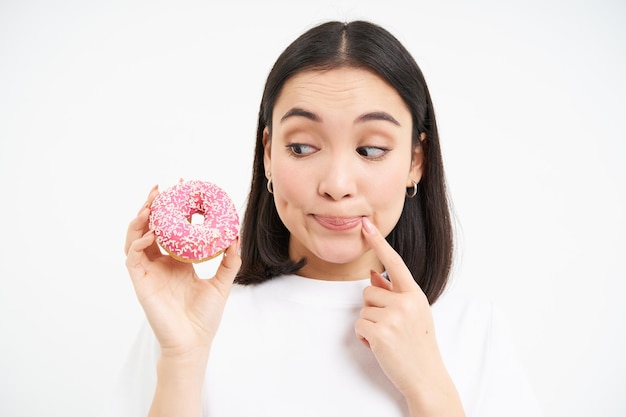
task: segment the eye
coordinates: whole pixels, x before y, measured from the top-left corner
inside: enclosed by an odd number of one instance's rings
[[[366,146],[357,148],[356,150],[358,154],[366,158],[375,160],[380,159],[385,156],[386,153],[389,152],[389,149],[378,147]]]
[[[293,156],[300,157],[306,156],[314,153],[317,149],[314,147],[309,145],[297,143],[295,143],[287,145],[287,147]]]

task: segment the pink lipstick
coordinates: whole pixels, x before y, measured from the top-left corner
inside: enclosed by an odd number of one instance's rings
[[[351,229],[361,224],[361,216],[355,217],[346,217],[328,216],[314,215],[314,218],[324,227],[331,230],[338,231],[342,231]]]

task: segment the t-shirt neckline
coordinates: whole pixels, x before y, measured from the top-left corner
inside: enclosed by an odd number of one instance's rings
[[[296,275],[283,275],[274,278],[264,283],[267,287],[268,293],[280,298],[303,304],[326,306],[333,306],[342,307],[363,305],[363,300],[362,296],[364,288],[370,285],[370,280],[366,279],[345,281],[334,281],[309,278]]]

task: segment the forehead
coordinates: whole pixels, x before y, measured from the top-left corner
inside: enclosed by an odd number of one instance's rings
[[[365,69],[349,67],[341,67],[329,70],[311,70],[298,73],[285,82],[274,108],[274,115],[279,117],[286,111],[293,107],[303,107],[318,112],[361,113],[365,111],[381,110],[392,112],[400,118],[410,118],[410,114],[404,102],[396,90],[378,75],[371,71]]]

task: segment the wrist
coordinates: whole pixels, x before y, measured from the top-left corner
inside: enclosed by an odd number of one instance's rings
[[[443,381],[432,381],[427,388],[418,389],[403,393],[408,407],[410,416],[418,416],[422,417],[431,416],[440,416],[461,417],[465,416],[464,409],[457,390],[452,380],[445,377]]]
[[[157,417],[177,415],[181,417],[186,416],[199,416],[201,411],[201,400],[208,355],[197,352],[187,352],[181,355],[172,355],[168,351],[162,353],[157,365],[157,384],[149,416]]]
[[[188,394],[195,394],[200,395],[204,381],[208,359],[208,353],[191,351],[186,353],[173,355],[169,352],[162,352],[157,365],[157,374],[158,384],[172,393],[177,392],[185,392]]]
[[[191,390],[193,390],[194,386],[201,387],[203,383],[207,366],[210,348],[199,347],[183,349],[166,348],[162,347],[157,365],[157,374],[159,382],[164,382],[172,387],[175,385],[179,385]]]
[[[166,372],[172,376],[179,376],[187,378],[200,375],[203,379],[208,360],[210,348],[206,347],[197,347],[189,349],[181,349],[161,348],[161,352],[157,367],[157,372]]]

